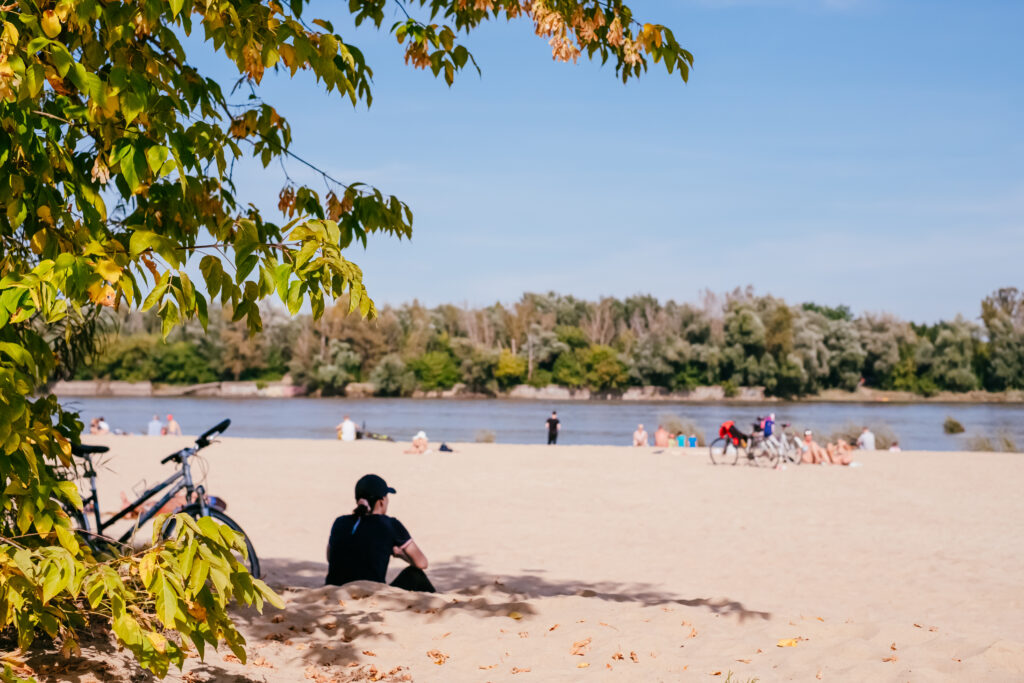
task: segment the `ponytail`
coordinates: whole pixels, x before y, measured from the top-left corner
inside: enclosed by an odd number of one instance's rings
[[[357,505],[353,512],[356,517],[360,519],[371,514],[374,506],[376,505],[377,500],[373,500],[371,501],[361,497],[357,502]]]

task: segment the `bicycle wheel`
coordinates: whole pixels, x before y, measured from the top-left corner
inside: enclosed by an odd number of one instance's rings
[[[747,463],[752,466],[759,467],[772,465],[773,456],[762,440],[749,445],[747,452]]]
[[[247,550],[248,560],[244,559],[239,555],[238,559],[243,564],[247,564],[253,577],[260,578],[260,566],[259,561],[250,539],[244,531],[235,521],[219,510],[210,507],[209,516],[218,522],[224,524],[244,537]],[[179,511],[197,520],[203,516],[201,508],[198,504],[190,504]],[[174,531],[174,522],[171,518],[164,527],[163,534],[165,538],[171,535]]]
[[[732,444],[731,440],[724,437],[719,437],[712,442],[709,447],[709,453],[711,461],[714,465],[726,464],[735,465],[739,457],[739,450]]]

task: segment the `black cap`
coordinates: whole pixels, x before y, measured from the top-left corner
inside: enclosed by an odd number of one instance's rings
[[[378,500],[390,493],[396,493],[395,489],[388,486],[384,479],[375,474],[367,474],[358,480],[355,487],[355,499]]]

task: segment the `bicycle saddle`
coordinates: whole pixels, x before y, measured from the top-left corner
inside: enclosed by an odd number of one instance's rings
[[[109,451],[109,446],[81,444],[77,445],[72,444],[72,453],[77,456],[84,456],[92,454],[104,453]]]

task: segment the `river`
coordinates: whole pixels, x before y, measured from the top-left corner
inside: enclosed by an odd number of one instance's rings
[[[545,421],[553,408],[558,411],[562,426],[559,444],[627,445],[637,424],[642,422],[652,434],[662,416],[672,414],[694,421],[708,437],[716,433],[719,423],[732,418],[745,429],[754,418],[774,410],[778,423],[791,422],[797,429],[812,428],[822,436],[847,423],[887,426],[896,434],[903,449],[930,450],[964,450],[969,435],[1007,433],[1024,449],[1024,404],[897,404],[823,403],[687,404],[628,402],[541,402],[510,400],[484,400],[299,398],[279,399],[159,398],[62,398],[63,407],[79,411],[86,425],[91,418],[103,416],[113,428],[140,434],[153,414],[173,413],[186,434],[197,434],[226,417],[233,421],[227,435],[237,437],[334,439],[334,427],[345,413],[370,430],[408,441],[417,430],[425,430],[431,441],[473,442],[481,429],[493,432],[498,443],[545,443]],[[965,425],[965,434],[946,435],[942,425],[948,415]]]

